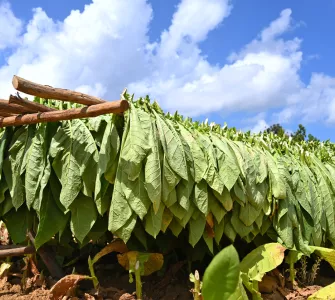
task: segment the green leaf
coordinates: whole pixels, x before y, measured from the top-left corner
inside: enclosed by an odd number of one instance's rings
[[[196,219],[190,219],[189,226],[189,242],[192,246],[193,247],[196,245],[201,238],[204,232],[206,223],[206,218],[202,215],[201,215]]]
[[[54,159],[52,165],[62,185],[60,196],[60,200],[65,208],[69,208],[78,195],[81,190],[84,186],[83,181],[84,170],[89,169],[90,177],[86,177],[87,182],[85,184],[87,191],[89,186],[94,185],[96,181],[96,168],[92,168],[92,166],[97,164],[98,156],[97,148],[94,140],[89,130],[81,120],[74,120],[72,121],[68,121],[61,127],[53,138],[50,147],[50,154]]]
[[[225,138],[219,138],[216,134],[212,134],[211,137],[212,139],[214,144],[221,150],[223,154],[220,158],[218,162],[219,164],[219,173],[226,188],[230,191],[236,182],[236,181],[240,174],[240,170],[238,165],[237,164],[237,160],[236,156],[232,153],[231,149],[227,143]]]
[[[25,171],[26,165],[26,156],[32,140],[34,128],[33,126],[29,126],[27,129],[23,127],[16,131],[13,136],[12,143],[9,150],[9,156],[10,170],[7,168],[5,168],[5,172],[6,180],[8,184],[11,196],[13,200],[13,206],[17,209],[25,202],[24,179],[22,175]]]
[[[240,265],[241,272],[246,274],[250,281],[261,281],[266,272],[268,272],[274,269],[281,264],[284,258],[284,252],[286,248],[278,243],[270,243],[261,246],[250,252],[249,254],[245,256]]]
[[[40,246],[49,241],[54,235],[62,230],[65,226],[68,220],[68,215],[64,215],[62,211],[58,208],[53,198],[51,190],[48,188],[44,191],[41,204],[40,211],[40,215],[38,228],[37,233],[35,239],[35,246],[37,250]]]
[[[179,223],[180,222],[177,222],[176,218],[173,218],[169,226],[169,228],[176,237],[178,237],[183,228]]]
[[[148,196],[147,190],[145,189],[144,174],[144,170],[142,170],[140,174],[134,181],[130,181],[121,168],[120,172],[122,172],[121,186],[130,207],[140,218],[142,220],[147,213],[150,206],[151,202]]]
[[[208,198],[207,183],[205,180],[201,180],[201,181],[195,184],[194,192],[195,194],[195,204],[200,211],[204,214],[207,215],[208,211]]]
[[[32,224],[33,216],[32,212],[29,211],[25,205],[22,205],[18,210],[12,209],[7,213],[3,216],[3,220],[5,223],[8,230],[10,236],[14,243],[17,244],[23,243],[27,238],[27,230],[32,228]]]
[[[120,238],[125,242],[123,243],[127,243],[130,238],[133,231],[136,225],[137,218],[136,214],[132,214],[131,216],[122,227],[115,232],[115,235]]]
[[[161,229],[163,218],[164,208],[165,208],[163,204],[161,204],[157,213],[156,214],[154,210],[152,205],[146,217],[145,218],[145,229],[147,233],[148,233],[155,238],[156,238]]]
[[[134,105],[131,104],[130,111],[130,118],[129,131],[126,137],[124,147],[122,147],[121,157],[124,161],[123,170],[128,175],[128,179],[132,181],[136,179],[139,175],[142,168],[142,163],[149,151],[148,138],[145,131],[142,128],[140,120],[138,114],[137,110]]]
[[[269,171],[269,176],[272,188],[273,196],[278,199],[285,199],[286,197],[286,193],[285,184],[283,179],[282,176],[280,176],[278,168],[276,162],[275,158],[271,156],[268,152],[265,152]]]
[[[113,233],[115,232],[123,226],[131,216],[132,215],[132,211],[123,192],[120,188],[120,184],[117,182],[114,188],[112,201],[109,212],[109,222],[108,229]]]
[[[175,173],[179,175],[182,179],[188,180],[188,176],[186,159],[183,146],[179,136],[176,131],[173,127],[169,125],[168,120],[164,120],[156,113],[156,123],[160,138],[164,151],[165,156],[169,164]]]
[[[315,293],[308,297],[308,300],[328,300],[335,299],[335,282],[331,284],[323,288],[322,288]]]
[[[32,140],[32,142],[27,154],[27,161],[25,178],[25,182],[26,202],[28,209],[32,206],[38,196],[38,192],[46,164],[47,157],[46,142],[46,134],[47,124],[41,124],[37,130],[35,135]]]
[[[210,187],[214,190],[221,194],[224,188],[224,185],[218,172],[216,159],[215,159],[213,146],[208,136],[198,133],[197,138],[199,142],[204,150],[203,150],[206,155],[207,163],[208,166],[204,176],[204,178],[207,182]]]
[[[220,202],[227,211],[230,211],[233,207],[233,201],[231,197],[230,192],[226,189],[228,188],[224,188],[222,194],[220,194],[214,190],[213,191],[213,192],[215,196]]]
[[[221,222],[224,217],[226,213],[226,211],[225,209],[221,207],[220,203],[219,203],[211,192],[208,195],[209,204],[209,208],[212,213],[219,224]]]
[[[103,201],[106,192],[108,188],[108,184],[103,174],[108,173],[109,177],[113,184],[115,179],[116,173],[116,168],[113,167],[118,164],[117,156],[119,152],[120,148],[120,139],[115,125],[109,120],[105,129],[101,145],[99,154],[98,167],[98,173],[96,178],[95,191],[95,199],[98,210],[101,215],[105,213],[108,208]],[[111,173],[115,173],[112,175]]]
[[[201,148],[196,140],[190,131],[180,124],[177,125],[179,125],[180,133],[183,138],[189,146],[193,160],[194,164],[195,182],[200,182],[204,177],[207,167],[206,159],[204,154]]]
[[[1,133],[0,144],[0,181],[2,178],[3,163],[5,158],[5,150],[7,147],[10,141],[12,135],[12,131],[13,131],[11,127],[6,127],[4,131]]]
[[[316,253],[314,254],[316,254],[328,262],[332,267],[335,271],[335,249],[325,248],[324,247],[310,246],[310,249]]]
[[[175,174],[169,165],[166,157],[164,154],[163,163],[163,169],[162,178],[163,176],[162,183],[162,193],[163,201],[167,207],[169,207],[174,204],[177,200],[176,192],[175,188],[180,180],[180,177]]]
[[[155,123],[151,122],[149,137],[149,144],[151,148],[151,151],[147,157],[145,168],[145,185],[150,199],[153,204],[154,212],[158,212],[162,196],[162,178],[161,153],[158,134]]]
[[[92,198],[86,196],[80,193],[76,199],[75,199],[70,207],[71,213],[71,229],[75,237],[82,243],[84,239],[89,232],[92,228],[96,220],[98,215],[95,204]]]
[[[209,300],[217,300],[221,299],[223,300],[230,299],[235,292],[238,286],[239,282],[239,277],[240,273],[239,268],[239,259],[238,254],[233,245],[230,245],[219,252],[213,259],[205,271],[203,279],[202,292],[204,299]]]
[[[240,212],[239,217],[241,221],[246,225],[244,226],[250,226],[255,222],[259,215],[260,215],[261,211],[253,206],[248,202],[245,205],[240,207]]]

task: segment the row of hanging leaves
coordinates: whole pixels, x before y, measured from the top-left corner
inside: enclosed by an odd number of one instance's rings
[[[177,237],[183,229],[188,230],[189,242],[194,247],[202,238],[213,253],[213,242],[219,243],[224,234],[232,241],[238,236],[249,242],[259,235],[265,235],[289,248],[295,248],[308,253],[308,245],[335,244],[335,168],[334,145],[329,142],[296,143],[287,138],[265,133],[253,135],[213,124],[195,122],[178,114],[164,114],[156,102],[151,103],[148,97],[135,101],[125,92],[122,97],[130,102],[130,108],[123,116],[108,115],[87,119],[42,124],[3,129],[0,134],[0,216],[5,221],[14,243],[24,242],[26,230],[35,224],[36,230],[36,247],[38,248],[56,235],[60,237],[68,232],[72,233],[81,246],[109,230],[127,242],[133,233],[145,246],[147,233],[155,239],[160,232],[171,231]],[[50,100],[46,103],[55,106]]]

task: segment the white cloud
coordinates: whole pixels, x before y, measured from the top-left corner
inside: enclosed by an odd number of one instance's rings
[[[34,9],[32,19],[28,24],[24,33],[21,37],[22,41],[15,51],[8,59],[8,63],[0,68],[0,89],[2,97],[7,97],[12,90],[10,84],[12,76],[15,74],[37,82],[66,88],[79,89],[83,90],[83,86],[88,91],[95,91],[111,100],[119,98],[120,92],[128,83],[139,79],[149,72],[148,56],[146,48],[148,41],[147,31],[152,15],[152,8],[143,0],[128,1],[106,0],[94,0],[92,4],[86,5],[83,12],[74,11],[62,22],[56,22],[47,16],[41,8]]]
[[[21,32],[22,28],[22,22],[14,16],[13,12],[12,11],[8,2],[0,2],[0,50],[17,45],[19,42],[19,36]]]
[[[262,120],[258,120],[257,122],[251,130],[252,133],[258,133],[263,131],[269,127],[269,126],[265,120],[261,119]]]
[[[156,73],[131,85],[131,89],[141,94],[148,93],[159,98],[164,107],[170,110],[177,109],[181,112],[190,115],[206,114],[215,111],[222,110],[230,112],[235,111],[257,111],[275,107],[279,107],[285,103],[287,97],[302,86],[298,74],[303,54],[298,50],[300,46],[300,39],[286,41],[274,38],[290,28],[291,10],[284,10],[276,20],[263,30],[259,38],[246,45],[239,53],[235,53],[230,56],[229,63],[220,68],[210,65],[201,54],[198,46],[191,43],[182,42],[177,51],[161,60],[157,53],[155,66]],[[173,22],[169,30],[174,27],[174,22],[178,23],[178,18],[183,19],[187,17],[187,10],[178,11],[173,18]],[[226,14],[221,14],[221,18],[217,18],[217,26],[231,10],[226,2]],[[163,34],[161,44],[163,48],[166,34]],[[198,25],[196,23],[193,31],[197,32]],[[178,36],[182,35],[183,28],[180,28]],[[199,10],[199,14],[203,15],[207,12]],[[211,30],[213,26],[208,26],[207,31]]]
[[[81,12],[73,10],[63,22],[57,22],[48,17],[42,8],[34,9],[32,18],[21,35],[22,23],[12,13],[8,4],[3,5],[5,13],[0,9],[0,15],[6,15],[16,26],[5,47],[15,46],[13,54],[7,58],[7,63],[0,68],[0,96],[5,97],[12,91],[11,78],[15,74],[40,83],[61,87],[75,89],[111,100],[117,99],[125,86],[138,96],[148,94],[157,99],[165,109],[173,111],[177,109],[182,113],[193,116],[218,111],[230,112],[243,111],[258,113],[274,108],[280,111],[277,115],[260,117],[250,124],[250,128],[256,130],[269,123],[269,119],[289,122],[293,117],[311,121],[323,119],[335,123],[335,79],[322,74],[314,74],[306,86],[301,80],[299,74],[303,60],[300,38],[284,39],[282,35],[293,28],[292,11],[288,9],[283,10],[278,17],[260,32],[257,37],[238,51],[229,56],[226,64],[222,66],[211,65],[201,51],[199,44],[207,38],[209,32],[219,26],[232,12],[232,6],[229,0],[182,0],[176,10],[169,27],[163,31],[158,42],[150,44],[148,34],[153,8],[144,0],[94,0]],[[0,49],[3,40],[0,28]]]

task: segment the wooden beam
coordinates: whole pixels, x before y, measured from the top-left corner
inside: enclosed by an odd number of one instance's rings
[[[1,109],[0,110],[0,117],[6,117],[15,116],[18,114],[8,113],[8,112]]]
[[[106,102],[105,100],[85,94],[78,92],[66,89],[55,88],[50,86],[35,83],[14,75],[12,82],[15,89],[21,92],[31,95],[37,96],[43,98],[50,99],[54,99],[72,102],[81,104],[89,106]]]
[[[0,110],[6,113],[15,114],[21,114],[22,112],[22,107],[18,108],[14,106],[9,105],[9,101],[1,99],[0,100]]]
[[[21,107],[25,107],[25,109],[31,113],[38,112],[56,111],[58,109],[51,108],[41,104],[15,96],[11,95],[10,94],[9,102],[10,104],[15,105],[20,105]]]
[[[38,112],[38,111],[27,108],[17,103],[14,103],[6,100],[0,99],[1,110],[2,109],[6,109],[4,110],[11,111],[13,114],[15,110],[15,114],[21,114],[25,113]],[[11,95],[10,97],[16,97]]]
[[[35,248],[32,246],[23,246],[13,245],[10,245],[6,246],[1,246],[0,249],[0,258],[10,257],[15,256],[22,256],[28,254],[34,254],[35,252]]]
[[[125,100],[117,100],[119,101],[107,102],[87,107],[74,109],[64,110],[60,110],[49,112],[38,113],[7,117],[0,119],[0,127],[15,126],[23,125],[40,123],[45,122],[53,122],[65,120],[69,120],[81,118],[95,117],[103,114],[114,113],[121,113],[125,111],[129,108],[129,103]]]
[[[63,270],[56,260],[56,254],[50,246],[46,245],[42,245],[38,250],[37,252],[43,261],[45,265],[48,269],[52,277],[59,279],[65,276],[65,274]],[[27,234],[28,237],[32,244],[35,245],[35,236],[33,232],[29,230]]]

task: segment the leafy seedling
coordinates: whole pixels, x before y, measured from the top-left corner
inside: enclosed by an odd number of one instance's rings
[[[202,294],[205,300],[218,300],[220,299],[225,300],[244,299],[242,300],[248,299],[242,284],[240,277],[240,263],[238,254],[236,250],[232,244],[222,250],[215,256],[206,270],[203,277]]]
[[[194,300],[202,300],[201,289],[202,291],[202,283],[200,280],[200,276],[198,271],[196,270],[194,274],[192,272],[189,276],[189,280],[193,283],[194,283],[194,288],[190,291],[194,294],[193,295]]]
[[[283,262],[284,258],[284,251],[287,249],[278,243],[268,243],[257,248],[250,252],[242,261],[240,265],[241,275],[242,281],[245,286],[252,294],[253,300],[260,300],[262,299],[261,295],[258,290],[258,282],[260,282],[265,274],[266,273],[273,270]]]
[[[163,265],[164,260],[162,254],[158,253],[143,253],[136,251],[130,251],[125,253],[117,255],[118,261],[125,269],[129,271],[130,275],[130,282],[132,282],[132,273],[136,274],[135,275],[136,287],[136,291],[137,299],[142,299],[142,287],[141,276],[147,276],[161,269]]]
[[[126,245],[122,240],[118,239],[113,241],[102,249],[102,250],[95,255],[93,259],[89,256],[88,261],[89,268],[90,272],[93,282],[94,288],[97,289],[99,284],[98,280],[95,274],[94,268],[94,264],[102,257],[108,254],[113,252],[124,253],[128,251],[128,249]]]

